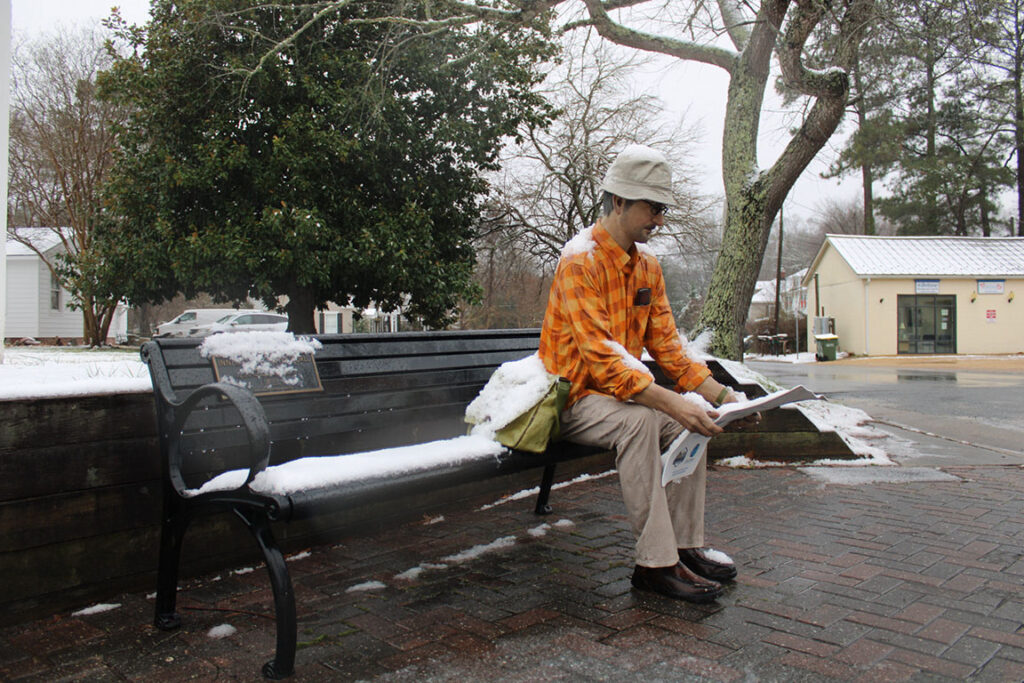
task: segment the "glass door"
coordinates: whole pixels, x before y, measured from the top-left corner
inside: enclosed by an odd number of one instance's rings
[[[916,329],[917,319],[916,315],[915,296],[898,295],[898,354],[905,354],[917,353],[916,346],[917,334]]]
[[[898,300],[898,354],[915,354],[956,353],[956,320],[955,297],[948,295],[899,295]]]

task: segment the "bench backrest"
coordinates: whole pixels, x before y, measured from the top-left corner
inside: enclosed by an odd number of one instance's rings
[[[258,397],[271,425],[271,465],[306,456],[341,454],[409,444],[465,434],[464,411],[500,363],[528,356],[537,350],[539,329],[450,332],[417,332],[374,335],[360,334],[316,336],[323,347],[315,353],[315,363],[324,389],[320,392],[278,394]],[[247,466],[245,433],[238,425],[238,414],[225,400],[205,399],[183,429],[183,471],[200,482],[213,472]],[[144,345],[143,356],[149,363],[155,387],[164,386],[178,402],[202,385],[216,381],[212,361],[199,355],[200,339],[159,339]],[[173,417],[157,390],[159,433],[165,434]]]

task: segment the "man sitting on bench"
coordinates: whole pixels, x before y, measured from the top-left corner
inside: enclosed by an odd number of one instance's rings
[[[715,405],[737,399],[730,390],[713,379],[704,363],[690,359],[683,348],[672,315],[658,261],[644,245],[663,222],[666,207],[673,204],[671,170],[664,155],[648,147],[634,145],[625,149],[611,165],[603,182],[603,217],[568,243],[563,251],[550,292],[538,352],[548,371],[567,378],[572,385],[567,407],[561,416],[561,438],[578,443],[615,449],[623,498],[637,541],[633,587],[692,602],[712,601],[722,593],[721,582],[735,578],[736,567],[720,553],[704,549],[705,464],[701,461],[692,475],[662,487],[660,454],[684,429],[710,436],[723,430],[712,422],[717,413],[705,410],[676,392],[695,391]],[[659,386],[639,359],[644,347],[676,385],[676,391]]]

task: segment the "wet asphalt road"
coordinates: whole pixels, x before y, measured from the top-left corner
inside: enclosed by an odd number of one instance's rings
[[[967,465],[1024,465],[1024,372],[971,368],[967,363],[946,370],[928,369],[911,366],[880,367],[841,363],[809,363],[799,364],[765,361],[747,361],[747,365],[784,386],[803,385],[835,402],[862,410],[878,421],[877,425],[896,439],[896,445],[889,448],[890,456],[899,463],[923,466]]]

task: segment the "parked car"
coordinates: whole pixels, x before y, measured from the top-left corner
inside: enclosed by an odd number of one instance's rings
[[[215,322],[229,314],[246,313],[260,313],[255,309],[215,308],[217,309],[188,309],[170,321],[162,323],[156,327],[154,337],[184,337],[189,335],[191,329],[204,325],[208,325]]]
[[[266,312],[234,312],[221,318],[210,324],[196,326],[189,330],[188,337],[204,337],[214,334],[226,332],[249,331],[286,331],[288,324],[288,316]]]

